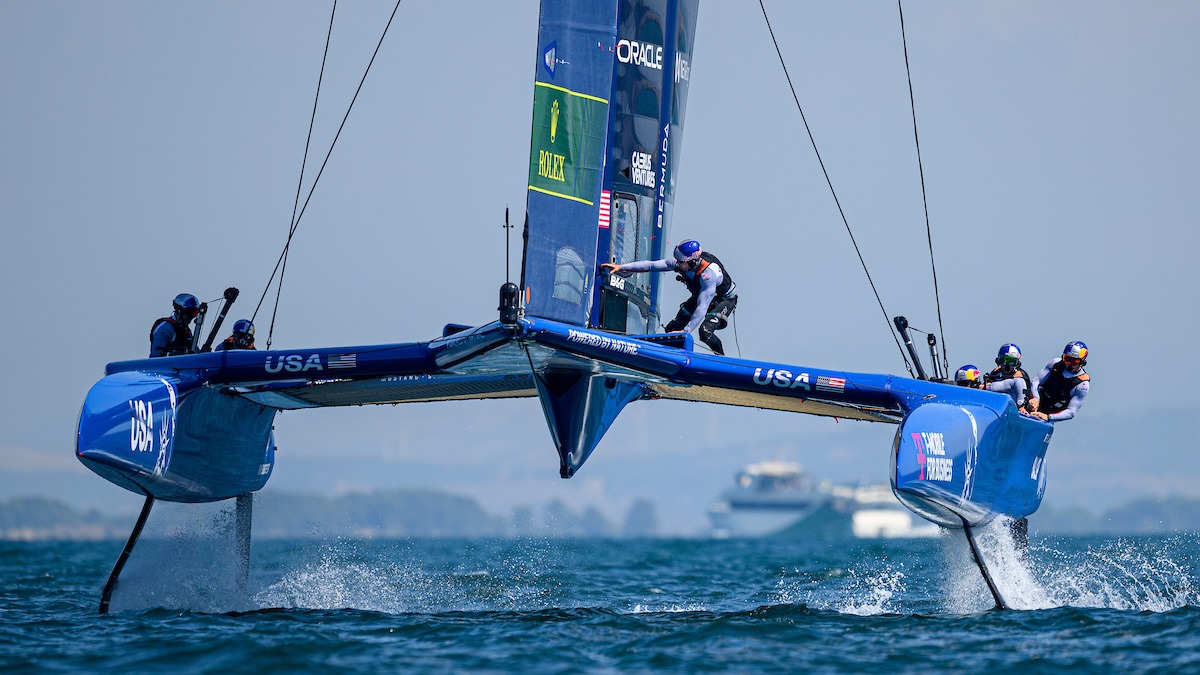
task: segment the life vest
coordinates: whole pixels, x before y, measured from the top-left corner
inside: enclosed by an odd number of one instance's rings
[[[1014,378],[1019,375],[1023,378],[1026,384],[1026,394],[1025,401],[1021,401],[1017,407],[1023,407],[1032,395],[1032,388],[1031,379],[1028,373],[1021,368],[1017,368],[1012,375],[1004,375],[1002,367],[998,366],[985,376],[988,383],[1001,381]]]
[[[723,274],[723,280],[717,287],[713,303],[730,298],[734,293],[735,285],[727,268],[717,257],[707,252],[701,252],[701,260],[696,269],[677,275],[677,279],[686,285],[693,298],[698,297],[701,290],[701,276],[703,272],[710,264],[715,263],[719,266]]]
[[[192,341],[193,336],[191,330],[186,325],[182,324],[172,316],[157,319],[152,326],[150,333],[150,342],[153,349],[154,334],[158,327],[165,322],[170,323],[174,330],[174,337],[166,346],[166,352],[161,356],[168,356],[191,353]]]
[[[1045,381],[1041,382],[1038,389],[1039,411],[1049,414],[1064,410],[1070,401],[1072,390],[1081,382],[1090,381],[1089,375],[1081,370],[1080,374],[1069,378],[1064,375],[1065,365],[1060,361],[1055,363]]]

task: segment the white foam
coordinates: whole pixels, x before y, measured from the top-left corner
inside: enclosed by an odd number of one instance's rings
[[[1010,609],[1033,610],[1067,606],[1162,612],[1200,603],[1200,594],[1186,567],[1173,559],[1175,548],[1186,549],[1180,538],[1158,543],[1146,540],[1107,540],[1099,546],[1078,550],[1061,551],[1047,546],[1031,546],[1025,555],[1018,551],[1010,534],[1011,519],[998,518],[987,526],[975,529],[976,541],[992,579]],[[955,614],[985,611],[995,605],[962,535],[949,539],[944,551],[950,573],[946,603],[947,609]]]
[[[1049,588],[1059,604],[1083,607],[1099,607],[1137,611],[1166,612],[1186,606],[1200,605],[1200,590],[1190,576],[1189,567],[1176,561],[1177,550],[1194,550],[1196,543],[1186,539],[1197,535],[1176,535],[1167,540],[1119,539],[1103,541],[1097,546],[1067,553],[1048,548],[1037,549],[1038,557],[1050,561],[1038,574],[1042,584]]]
[[[802,603],[813,609],[860,616],[868,616],[901,612],[898,602],[906,589],[906,577],[903,564],[884,559],[864,560],[861,564],[831,570],[818,580],[781,579],[776,585],[773,598],[780,603]]]

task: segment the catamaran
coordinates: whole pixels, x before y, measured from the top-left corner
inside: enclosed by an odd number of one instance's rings
[[[235,499],[243,571],[248,568],[253,493],[266,485],[276,463],[273,427],[278,411],[322,407],[521,397],[539,398],[564,479],[578,474],[622,409],[633,402],[667,399],[758,408],[896,425],[891,452],[891,488],[904,505],[931,522],[968,532],[1000,516],[1023,518],[1038,509],[1046,484],[1045,457],[1053,425],[1020,414],[1010,397],[917,377],[842,371],[699,352],[688,334],[656,332],[661,314],[659,277],[623,278],[602,274],[599,263],[661,258],[671,250],[671,221],[695,40],[698,0],[542,0],[537,47],[524,243],[519,282],[500,287],[498,317],[482,322],[446,325],[441,334],[425,341],[261,351],[220,351],[111,363],[86,396],[78,422],[76,455],[83,464],[114,484],[146,497],[140,516],[101,594],[100,612],[107,612],[119,575],[156,500],[190,503]],[[902,319],[895,323],[912,349]],[[997,605],[1005,603],[989,580]]]

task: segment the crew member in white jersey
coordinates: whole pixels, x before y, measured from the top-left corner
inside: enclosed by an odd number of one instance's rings
[[[676,317],[665,327],[668,332],[690,332],[698,328],[700,340],[719,356],[724,354],[722,342],[715,334],[716,330],[725,328],[736,307],[737,301],[736,287],[731,276],[717,257],[702,250],[700,244],[694,240],[683,241],[676,247],[672,258],[650,261],[636,261],[623,264],[604,263],[600,266],[611,274],[626,277],[638,272],[678,272],[677,279],[686,285],[691,295],[680,307]]]

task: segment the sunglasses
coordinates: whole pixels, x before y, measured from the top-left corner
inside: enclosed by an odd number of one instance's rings
[[[1077,366],[1082,363],[1082,359],[1075,357],[1070,357],[1064,356],[1062,360],[1065,365],[1070,366]]]
[[[1020,364],[1020,359],[1016,357],[1010,356],[1005,356],[1001,358],[1001,365],[1004,366],[1014,367]]]

